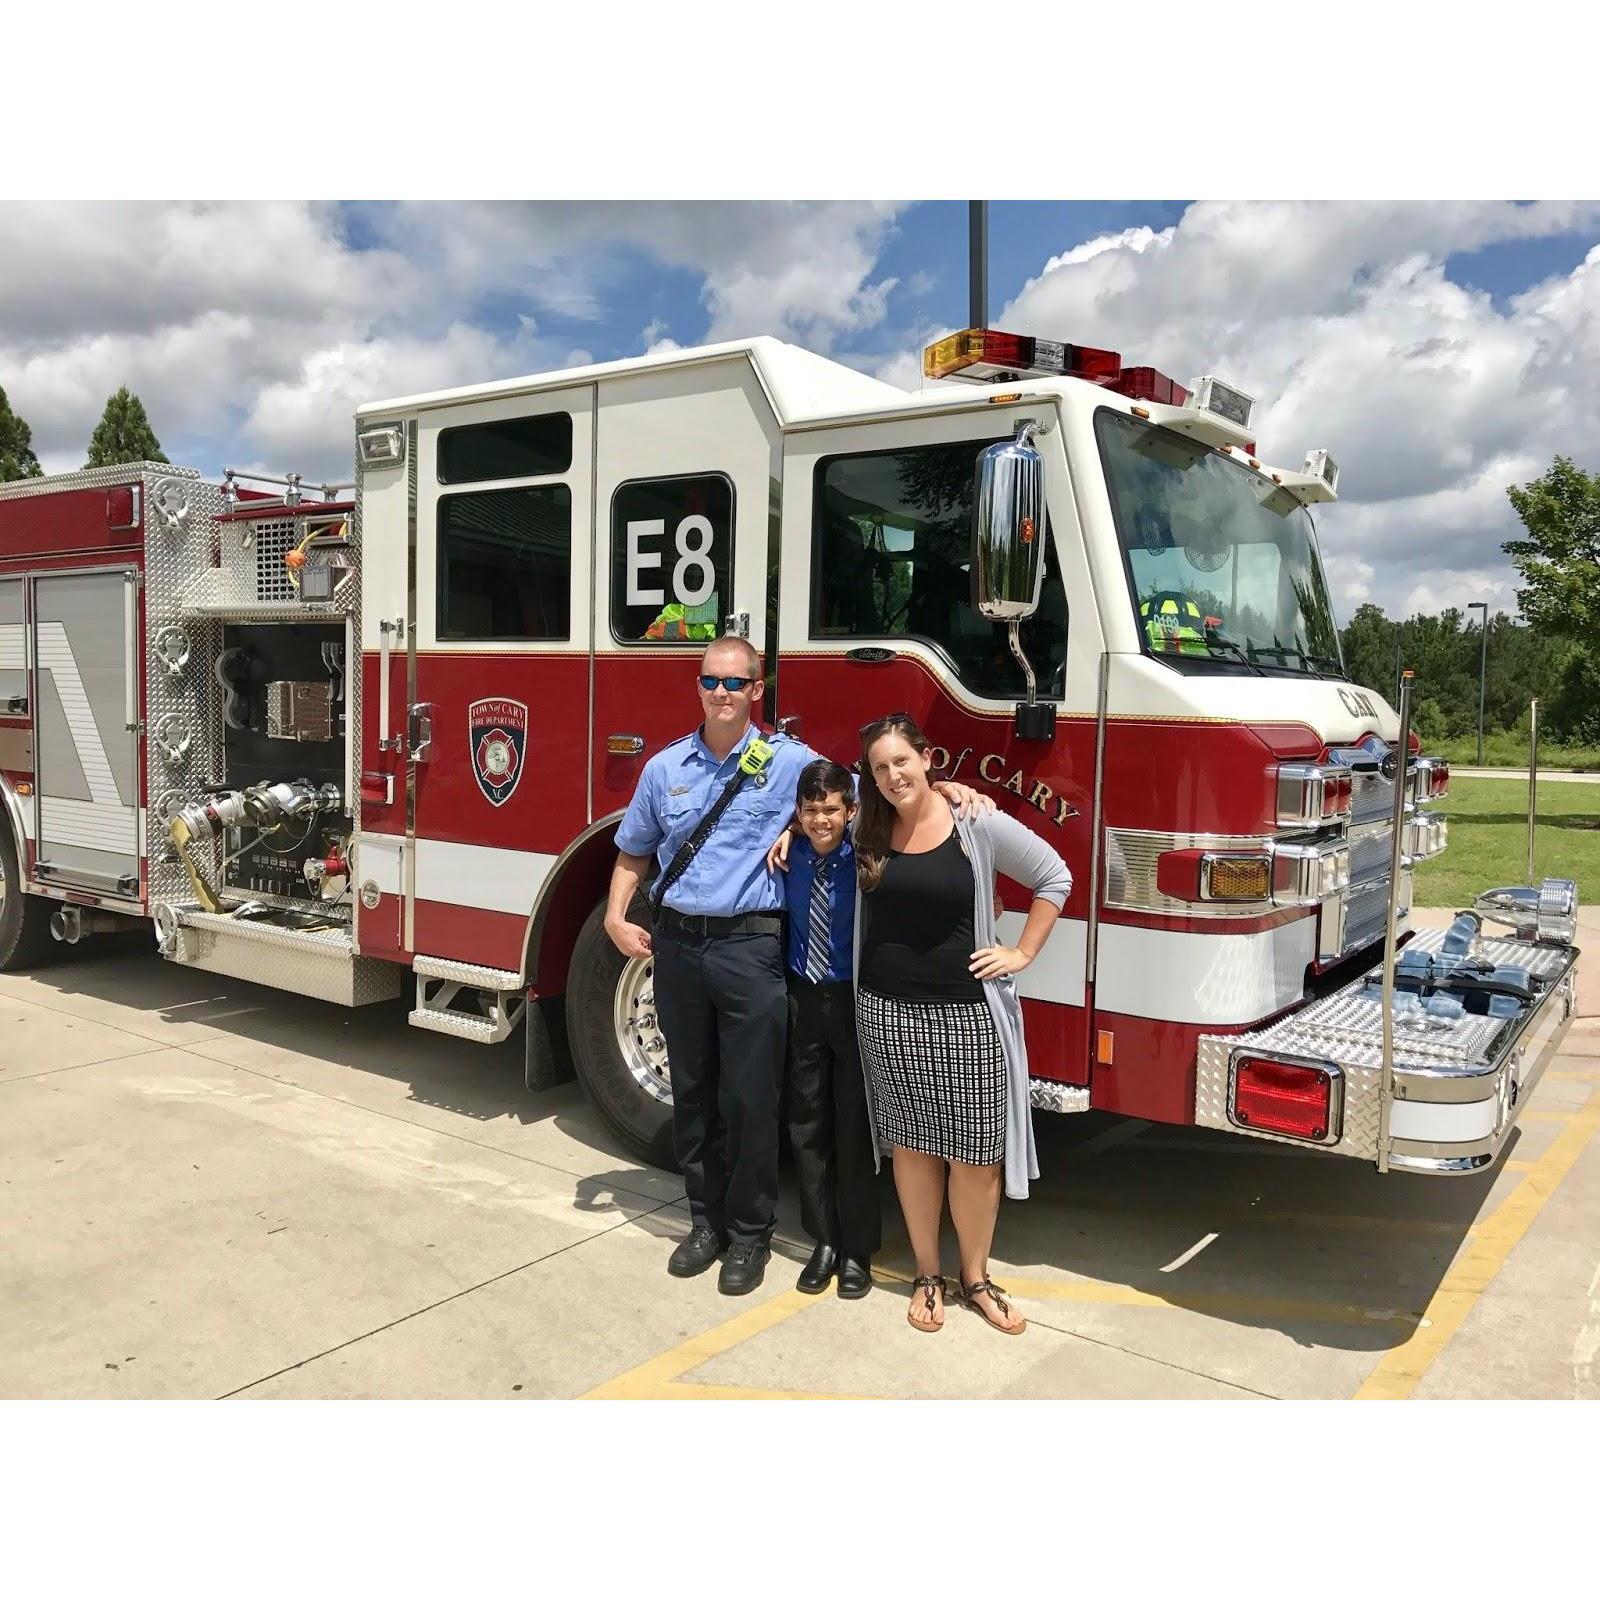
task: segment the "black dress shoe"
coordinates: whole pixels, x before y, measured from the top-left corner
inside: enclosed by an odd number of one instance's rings
[[[762,1283],[770,1249],[765,1243],[734,1242],[730,1245],[719,1274],[718,1289],[724,1295],[741,1295],[752,1291]]]
[[[856,1299],[864,1297],[873,1288],[870,1273],[870,1258],[845,1256],[840,1264],[838,1275],[838,1294],[841,1299]]]
[[[815,1247],[810,1258],[797,1279],[796,1288],[801,1292],[809,1294],[819,1294],[823,1292],[836,1271],[839,1259],[837,1250],[833,1246],[819,1242]]]
[[[726,1246],[726,1239],[709,1227],[697,1225],[670,1255],[667,1271],[673,1276],[683,1278],[696,1276],[708,1269],[723,1251]]]

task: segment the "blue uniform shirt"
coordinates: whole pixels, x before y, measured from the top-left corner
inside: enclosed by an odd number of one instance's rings
[[[802,833],[791,844],[783,889],[789,915],[786,942],[786,962],[790,971],[800,977],[806,976],[810,937],[809,911],[814,879],[820,872],[827,883],[830,908],[828,966],[821,982],[843,981],[852,978],[852,958],[857,889],[855,853],[848,834],[828,856],[820,855]]]
[[[747,778],[692,863],[665,896],[665,905],[685,915],[729,916],[782,909],[783,899],[782,873],[768,874],[765,855],[793,814],[799,773],[818,753],[801,742],[779,734],[767,735],[774,752],[760,778]],[[616,836],[617,850],[630,855],[654,855],[663,872],[733,776],[739,757],[758,730],[753,726],[720,763],[703,742],[700,729],[666,747],[648,760]]]

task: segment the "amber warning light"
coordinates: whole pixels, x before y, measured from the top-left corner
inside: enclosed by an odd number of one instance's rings
[[[969,328],[943,338],[924,349],[924,377],[931,379],[953,379],[991,383],[1025,377],[1073,377],[1134,399],[1180,406],[1189,402],[1189,391],[1151,366],[1125,367],[1118,352],[986,329]],[[1021,397],[995,395],[993,400]]]

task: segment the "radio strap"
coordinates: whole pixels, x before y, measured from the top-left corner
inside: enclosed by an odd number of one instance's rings
[[[652,913],[660,909],[666,894],[687,870],[748,777],[757,776],[764,770],[774,754],[773,747],[757,734],[742,753],[734,774],[709,810],[704,814],[652,888],[649,898]]]

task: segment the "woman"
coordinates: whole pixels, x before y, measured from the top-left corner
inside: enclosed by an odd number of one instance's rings
[[[1028,1178],[1038,1177],[1020,1006],[1013,979],[1041,949],[1071,888],[1071,875],[1062,859],[1032,831],[1001,812],[961,821],[928,784],[929,744],[911,717],[895,713],[862,729],[863,774],[854,843],[861,896],[856,934],[857,1018],[877,1147],[892,1147],[895,1182],[917,1267],[908,1319],[919,1331],[939,1331],[944,1320],[939,1234],[946,1189],[959,1246],[962,1302],[1003,1333],[1020,1334],[1027,1325],[989,1278],[988,1259],[1002,1187],[1014,1198],[1026,1198]],[[997,870],[1031,888],[1035,897],[1017,947],[996,943],[993,887]]]

